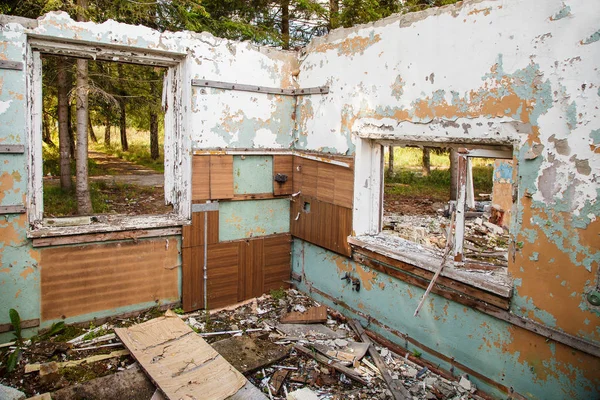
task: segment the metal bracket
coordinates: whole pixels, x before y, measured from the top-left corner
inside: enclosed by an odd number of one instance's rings
[[[209,203],[196,203],[192,204],[192,212],[194,213],[199,212],[218,211],[219,209],[219,203],[217,202],[213,202]]]
[[[192,86],[216,88],[220,89],[231,90],[271,94],[292,96],[296,96],[316,94],[326,94],[330,91],[328,86],[324,86],[307,88],[289,89],[241,84],[217,81],[198,79],[192,79]]]
[[[26,212],[26,208],[24,206],[20,205],[9,205],[7,206],[0,206],[0,215],[9,214],[21,214]]]
[[[0,154],[10,153],[15,154],[20,154],[25,152],[25,150],[24,145],[14,144],[2,144],[4,145],[0,145]]]
[[[22,70],[23,68],[23,62],[4,60],[0,60],[0,69],[17,70]]]

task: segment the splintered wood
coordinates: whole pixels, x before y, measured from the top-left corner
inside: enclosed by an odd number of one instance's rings
[[[233,395],[248,382],[246,378],[234,368],[218,353],[189,327],[175,314],[169,311],[164,316],[127,328],[116,328],[115,332],[141,366],[169,399],[224,399]]]

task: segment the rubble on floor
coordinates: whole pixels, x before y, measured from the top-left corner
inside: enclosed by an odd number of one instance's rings
[[[436,368],[407,353],[400,355],[388,348],[368,343],[368,336],[351,320],[345,320],[340,314],[323,308],[313,300],[294,289],[274,291],[239,306],[208,312],[200,311],[177,316],[216,350],[260,392],[260,396],[271,399],[434,399],[480,399],[481,394],[467,376],[447,379],[431,371]],[[156,313],[128,319],[115,319],[105,325],[89,330],[65,326],[66,331],[40,341],[32,341],[22,346],[23,356],[16,370],[10,373],[0,371],[0,383],[22,391],[30,396],[50,392],[51,399],[70,398],[75,393],[90,393],[102,382],[116,381],[120,384],[102,384],[104,398],[109,398],[111,387],[115,387],[115,398],[136,388],[123,387],[123,374],[133,375],[131,381],[143,394],[135,399],[151,399],[154,386],[128,352],[106,358],[117,351],[127,352],[114,332],[114,328],[125,328],[162,315]],[[321,320],[324,310],[326,318],[325,323],[282,324],[281,317],[293,313],[295,320]],[[258,392],[244,386],[233,398],[256,398]],[[4,367],[7,355],[5,347],[0,357]],[[170,357],[170,351],[161,356]],[[33,371],[26,375],[25,368]]]

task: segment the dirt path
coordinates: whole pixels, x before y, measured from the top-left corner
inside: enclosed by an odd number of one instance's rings
[[[89,177],[93,181],[110,181],[120,183],[124,183],[141,186],[162,186],[164,182],[163,174],[157,172],[148,168],[114,156],[100,152],[91,150],[87,153],[89,158],[94,159],[100,169],[106,172],[104,175],[98,175]]]

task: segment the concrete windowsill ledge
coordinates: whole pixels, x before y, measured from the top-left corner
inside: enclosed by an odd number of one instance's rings
[[[406,274],[406,281],[421,286],[428,284],[442,262],[442,255],[431,249],[398,237],[382,233],[378,235],[365,235],[348,238],[348,242],[351,246],[354,260],[384,270],[388,267]],[[507,309],[513,292],[513,283],[505,268],[484,271],[467,269],[463,266],[455,265],[454,261],[448,261],[441,273],[436,285],[439,291],[443,288]]]

